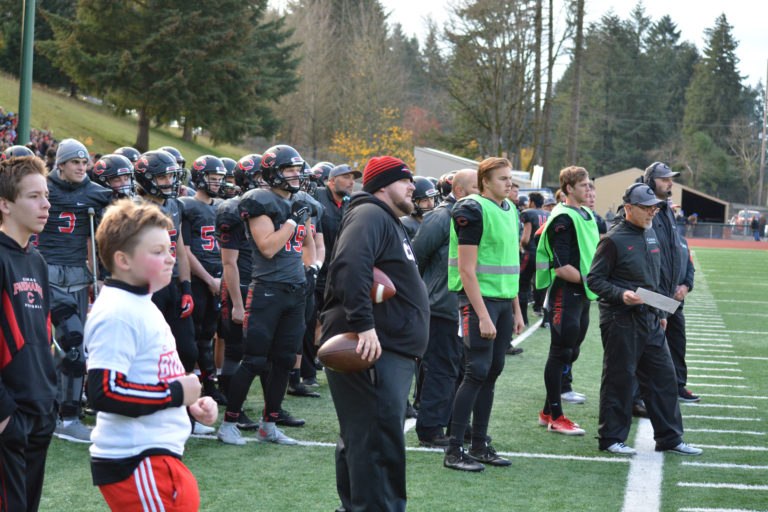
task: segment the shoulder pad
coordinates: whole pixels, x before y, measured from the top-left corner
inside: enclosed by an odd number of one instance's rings
[[[316,199],[314,197],[303,191],[298,191],[294,196],[294,200],[299,199],[306,201],[310,205],[312,209],[311,215],[314,217],[321,215],[324,211],[325,207]]]
[[[266,215],[272,218],[280,212],[278,201],[279,197],[273,192],[267,189],[254,189],[245,193],[240,200],[239,205],[240,214],[242,219],[257,217],[262,215]]]
[[[242,224],[242,218],[240,214],[239,207],[240,198],[233,198],[224,201],[219,204],[216,212],[215,223],[216,229],[224,232],[228,232],[235,226]]]

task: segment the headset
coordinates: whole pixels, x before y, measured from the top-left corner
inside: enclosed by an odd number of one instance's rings
[[[622,197],[622,200],[624,204],[629,204],[630,202],[630,197],[633,190],[641,186],[645,185],[647,184],[640,182],[636,182],[638,183],[634,183],[627,189]]]

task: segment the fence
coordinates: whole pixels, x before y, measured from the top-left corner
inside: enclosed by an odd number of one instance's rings
[[[729,239],[736,240],[746,240],[755,238],[749,225],[741,225],[703,222],[698,222],[697,224],[677,225],[678,231],[687,238]],[[762,237],[768,236],[766,226],[761,226]]]

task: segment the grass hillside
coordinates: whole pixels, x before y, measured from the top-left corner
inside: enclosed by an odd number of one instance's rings
[[[32,109],[31,126],[35,128],[53,130],[54,137],[60,140],[69,137],[78,139],[85,143],[91,152],[106,154],[119,147],[133,145],[136,139],[137,127],[137,119],[132,117],[118,117],[104,107],[69,97],[55,91],[35,85],[32,92]],[[150,129],[150,148],[156,148],[167,145],[177,147],[189,162],[201,155],[207,154],[238,159],[245,154],[259,150],[229,145],[214,146],[207,137],[198,136],[196,142],[186,142],[181,139],[181,131],[164,127]],[[19,100],[19,80],[6,74],[0,74],[0,105],[7,111],[17,112]]]

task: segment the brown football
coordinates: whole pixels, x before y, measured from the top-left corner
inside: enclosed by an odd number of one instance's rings
[[[340,373],[354,373],[362,371],[370,367],[373,363],[363,359],[356,351],[358,341],[358,335],[353,332],[337,334],[324,342],[318,351],[317,357],[323,365],[330,369]]]
[[[392,297],[396,294],[396,289],[390,278],[382,271],[375,266],[373,269],[373,283],[370,294],[371,298],[376,305]]]

